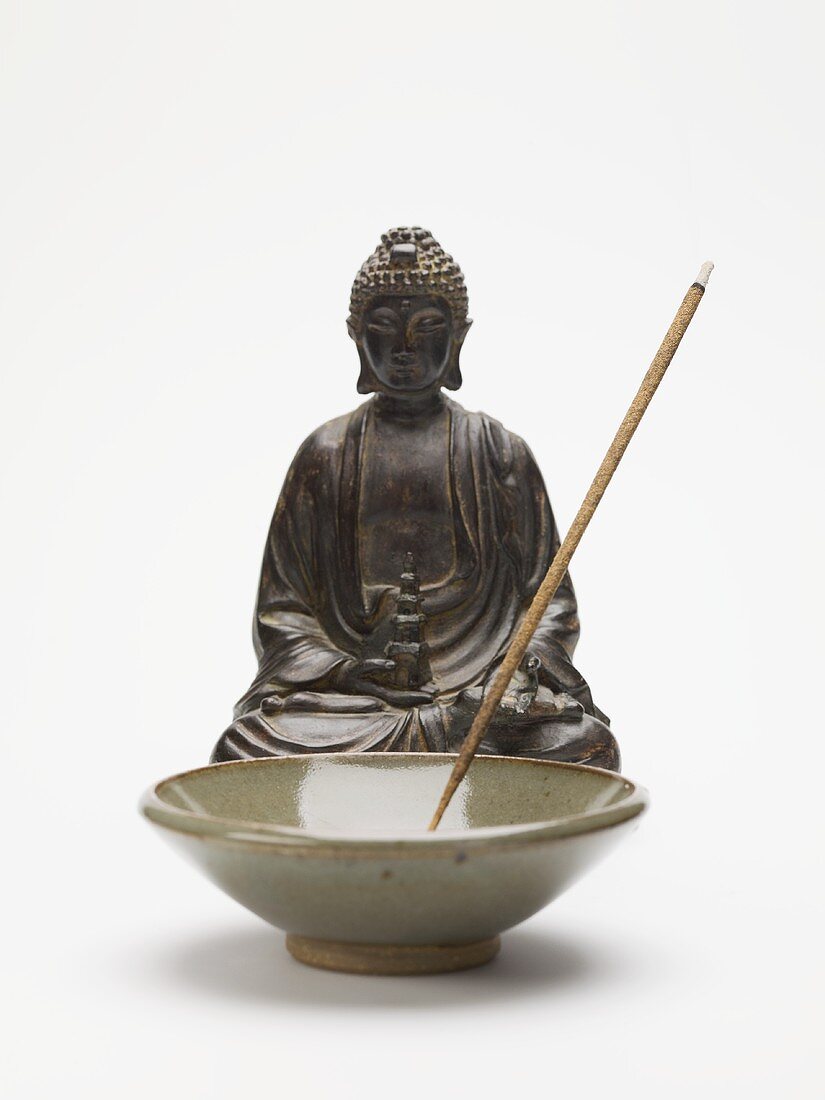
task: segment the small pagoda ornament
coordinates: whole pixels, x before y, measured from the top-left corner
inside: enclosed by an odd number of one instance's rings
[[[426,618],[421,609],[420,582],[413,555],[410,551],[405,555],[399,593],[396,598],[397,608],[392,620],[394,630],[392,639],[385,648],[385,656],[395,661],[394,683],[396,687],[404,689],[417,689],[432,678],[427,654],[428,648],[424,638],[424,625]]]

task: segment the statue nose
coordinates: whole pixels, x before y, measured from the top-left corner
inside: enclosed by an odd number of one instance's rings
[[[400,366],[411,364],[416,358],[415,353],[407,351],[397,351],[392,354],[393,363]]]

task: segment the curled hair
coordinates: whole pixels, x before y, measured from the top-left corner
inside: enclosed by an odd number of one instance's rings
[[[382,235],[380,244],[359,270],[352,288],[350,303],[350,323],[359,329],[364,308],[369,299],[378,295],[425,295],[442,297],[448,302],[455,320],[461,322],[467,319],[468,297],[461,268],[443,249],[428,231],[419,227],[393,228]]]

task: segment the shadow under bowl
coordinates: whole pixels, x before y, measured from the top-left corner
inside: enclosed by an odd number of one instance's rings
[[[287,947],[299,961],[329,969],[363,973],[404,974],[444,972],[479,965],[496,955],[500,933],[533,915],[561,893],[635,828],[649,801],[645,790],[620,775],[587,766],[528,759],[476,757],[436,832],[425,831],[456,757],[430,754],[369,753],[271,758],[206,766],[161,781],[142,797],[141,811],[179,851],[231,897],[287,934]]]

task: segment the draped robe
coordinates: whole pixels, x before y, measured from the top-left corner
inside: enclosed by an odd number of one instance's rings
[[[271,524],[264,554],[254,625],[254,642],[260,665],[256,677],[235,708],[235,719],[216,745],[213,761],[272,755],[340,751],[457,751],[473,716],[465,701],[475,698],[500,661],[560,542],[542,477],[526,444],[495,420],[444,398],[450,416],[449,471],[455,539],[455,569],[443,582],[422,587],[429,661],[436,691],[433,703],[405,709],[369,697],[343,694],[338,676],[348,660],[381,657],[391,634],[395,589],[389,585],[366,585],[361,577],[358,524],[360,487],[369,470],[361,467],[372,401],[318,428],[301,446],[289,470]],[[571,661],[580,628],[571,580],[566,576],[537,629],[529,650],[539,658],[538,684],[566,701],[556,721],[540,721],[499,743],[486,739],[481,750],[588,762],[618,768],[618,749],[603,714],[594,706],[588,686]]]

